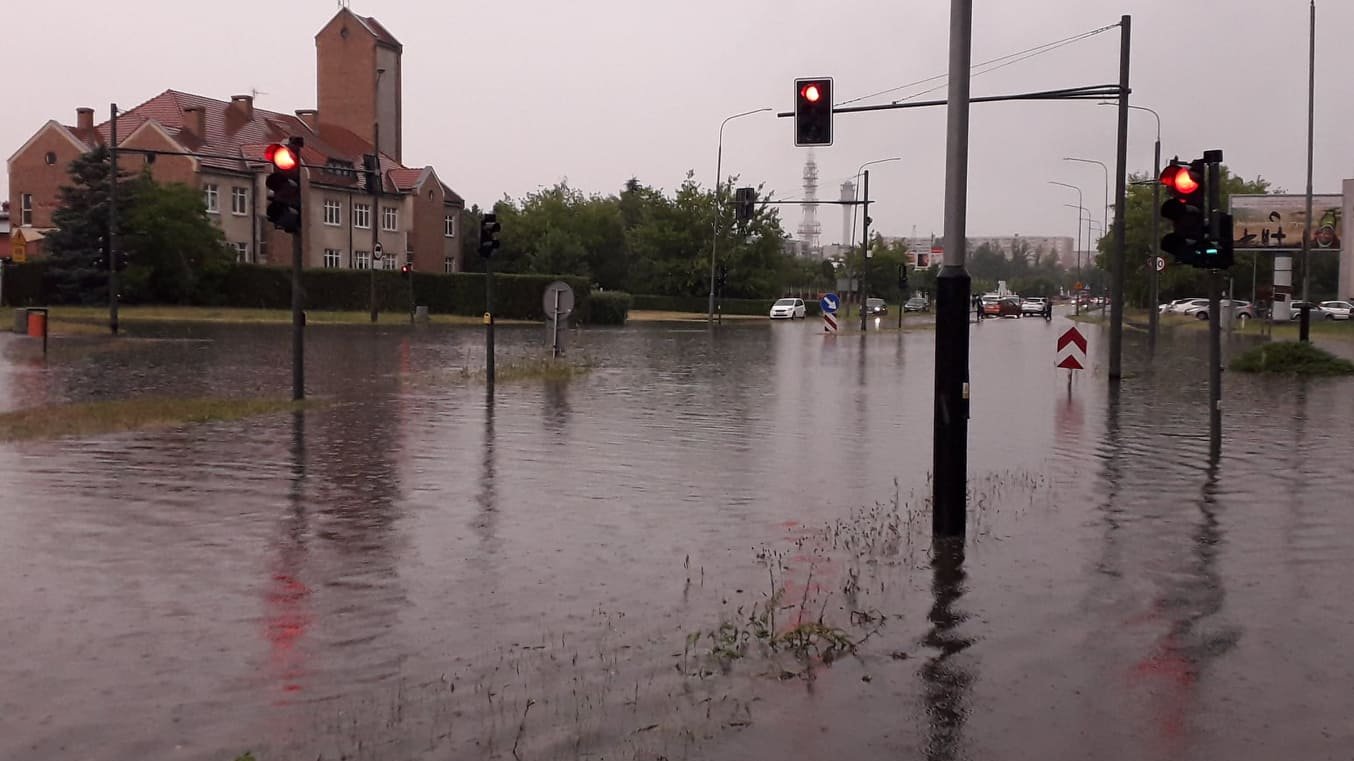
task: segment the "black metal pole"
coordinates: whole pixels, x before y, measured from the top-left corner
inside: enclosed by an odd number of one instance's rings
[[[1303,301],[1299,308],[1299,341],[1305,343],[1310,342],[1310,329],[1311,309],[1310,302]]]
[[[1215,458],[1220,453],[1221,439],[1221,290],[1222,284],[1220,271],[1211,269],[1208,277],[1209,297],[1209,396],[1210,418],[1210,451]],[[1217,241],[1221,228],[1221,151],[1210,151],[1205,154],[1205,158],[1216,158],[1207,164],[1207,174],[1208,238]]]
[[[1121,18],[1121,50],[1118,109],[1118,134],[1116,160],[1114,243],[1111,270],[1111,317],[1109,349],[1110,354],[1108,375],[1111,383],[1117,383],[1122,376],[1122,352],[1125,270],[1126,256],[1126,225],[1124,221],[1126,206],[1127,139],[1128,135],[1131,16],[1124,14]]]
[[[903,321],[904,307],[907,300],[906,289],[903,284],[903,277],[906,272],[906,261],[899,264],[899,297],[898,328],[901,332],[903,325]]]
[[[868,279],[870,214],[869,209],[869,169],[863,171],[863,200],[864,204],[863,225],[863,239],[861,273],[859,287],[861,329],[864,333],[867,329],[866,297]]]
[[[967,314],[972,281],[965,268],[967,182],[972,21],[972,0],[951,0],[951,17],[947,119],[944,264],[937,278],[935,382],[933,441],[933,539],[964,536],[966,530],[967,440],[969,408],[969,328]]]
[[[486,339],[486,379],[488,386],[492,389],[495,378],[495,371],[494,304],[492,256],[485,259],[486,309],[485,317]]]
[[[302,227],[292,234],[292,271],[291,288],[293,368],[293,400],[304,400],[304,321],[302,284],[303,244],[302,230],[305,225],[302,221]]]
[[[117,335],[119,331],[118,296],[119,285],[116,264],[116,251],[117,205],[116,198],[118,169],[117,150],[117,122],[118,108],[115,103],[110,103],[110,123],[108,195],[108,229],[106,237],[107,247],[106,251],[108,272],[109,324],[111,334]]]
[[[1156,262],[1161,255],[1159,244],[1160,199],[1161,149],[1160,137],[1158,132],[1154,150],[1153,199],[1153,213],[1150,246],[1151,255],[1148,262],[1150,270],[1149,326],[1148,347],[1150,357],[1155,355],[1159,326],[1159,273]]]
[[[1316,19],[1315,0],[1311,0],[1310,7],[1309,42],[1309,78],[1307,140],[1307,164],[1304,231],[1302,246],[1303,277],[1302,286],[1302,298],[1305,303],[1310,303],[1310,246],[1313,227],[1312,213],[1313,199],[1314,113],[1315,49],[1315,33]]]
[[[408,299],[408,303],[409,321],[412,326],[415,322],[415,295],[414,280],[416,273],[412,257],[409,257]]]
[[[374,324],[378,322],[377,288],[376,281],[376,254],[379,243],[379,229],[377,225],[377,215],[379,208],[379,199],[382,178],[379,143],[379,119],[373,122],[373,149],[376,160],[375,172],[376,182],[369,188],[371,197],[371,208],[368,215],[368,219],[371,227],[371,249],[368,260],[370,269],[369,276],[369,288],[370,322]]]

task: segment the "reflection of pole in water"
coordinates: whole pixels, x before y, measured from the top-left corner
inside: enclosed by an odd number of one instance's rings
[[[954,608],[965,593],[964,548],[963,539],[940,539],[934,546],[932,591],[933,604],[928,616],[931,627],[923,641],[925,645],[938,651],[922,667],[921,672],[925,685],[924,701],[927,713],[927,759],[939,761],[961,757],[962,728],[969,712],[968,699],[974,677],[972,673],[953,662],[953,658],[971,646],[972,640],[962,636],[957,630],[967,619],[967,614]]]
[[[304,411],[294,411],[292,420],[291,475],[288,496],[289,510],[283,526],[283,533],[265,599],[265,636],[269,643],[271,668],[282,681],[282,690],[288,693],[301,691],[300,678],[305,674],[303,653],[297,646],[312,620],[308,604],[310,591],[301,578],[308,552],[306,547],[308,522],[304,502],[304,485],[306,474],[306,458],[304,436]]]
[[[475,532],[486,542],[493,542],[496,535],[497,512],[496,505],[496,467],[494,418],[495,414],[494,392],[492,386],[487,390],[485,402],[485,426],[482,447],[482,466],[479,492],[475,498],[480,511],[474,523]]]

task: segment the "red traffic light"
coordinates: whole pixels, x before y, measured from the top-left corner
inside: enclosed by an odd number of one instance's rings
[[[293,150],[288,146],[281,144],[270,144],[265,151],[265,158],[279,170],[289,171],[297,167],[299,163],[299,158]]]
[[[1168,167],[1162,172],[1160,179],[1162,184],[1179,194],[1187,196],[1196,192],[1200,187],[1200,183],[1188,166],[1177,165]]]
[[[810,103],[815,103],[819,101],[821,97],[821,92],[819,86],[815,83],[809,83],[802,87],[800,96]]]

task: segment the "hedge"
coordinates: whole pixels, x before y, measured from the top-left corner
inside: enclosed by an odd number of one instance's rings
[[[628,317],[628,312],[632,303],[632,298],[630,294],[618,291],[600,291],[591,293],[587,310],[582,315],[583,321],[589,324],[606,325],[624,325]]]
[[[200,300],[210,306],[279,309],[291,307],[291,269],[285,268],[239,264],[219,275],[219,283]],[[548,284],[560,279],[575,289],[577,313],[587,315],[591,284],[583,278],[542,275],[519,275],[495,274],[495,314],[504,319],[545,320],[541,298]],[[484,274],[478,273],[435,274],[413,273],[414,302],[440,314],[478,315],[486,311]],[[361,311],[369,308],[370,270],[310,269],[301,274],[307,310]],[[7,267],[5,275],[4,302],[15,306],[51,303],[53,295],[44,282],[45,264],[38,262]],[[398,271],[377,270],[376,277],[378,306],[384,311],[407,312],[409,305],[409,281]]]
[[[638,310],[684,312],[706,314],[708,309],[708,296],[680,296],[634,295],[631,308]],[[719,301],[719,311],[724,314],[765,316],[769,314],[772,304],[778,299],[737,299],[725,298]],[[815,316],[820,313],[817,301],[805,298],[806,315]]]

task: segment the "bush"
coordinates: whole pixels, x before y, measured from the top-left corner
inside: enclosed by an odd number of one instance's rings
[[[1354,364],[1307,343],[1299,342],[1273,342],[1256,347],[1235,358],[1231,364],[1233,370],[1245,372],[1285,374],[1308,376],[1329,376],[1354,374]]]
[[[51,299],[46,283],[46,265],[38,261],[19,264],[5,265],[3,292],[3,304],[14,306],[32,306],[48,304]]]
[[[631,294],[619,291],[603,291],[591,294],[587,311],[582,313],[582,321],[589,324],[604,325],[625,325],[632,302]]]
[[[633,309],[640,310],[682,312],[705,314],[708,309],[708,296],[682,296],[636,295],[633,299]],[[764,316],[768,314],[775,299],[736,299],[725,298],[720,301],[720,313],[731,315],[749,315]],[[819,314],[818,304],[816,300],[805,297],[806,316],[815,316]]]

